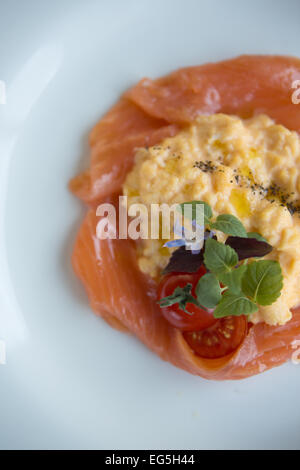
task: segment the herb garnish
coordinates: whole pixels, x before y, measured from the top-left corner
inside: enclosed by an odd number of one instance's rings
[[[236,217],[232,215],[225,214],[217,217],[216,222],[209,225],[212,229],[220,231],[228,235],[235,236],[243,238],[247,238],[248,236],[246,231],[242,223]]]
[[[252,263],[248,265],[245,275],[242,279],[242,289],[245,294],[255,302],[263,306],[269,305],[276,301],[280,294],[280,292],[283,286],[281,269],[279,263],[275,261],[265,260],[260,260],[262,261]]]
[[[164,298],[159,301],[161,308],[178,303],[181,309],[188,313],[186,309],[186,303],[192,303],[204,309],[214,309],[214,317],[220,318],[232,315],[249,315],[257,311],[260,305],[265,306],[273,304],[280,296],[283,285],[283,278],[280,265],[277,261],[267,260],[252,261],[248,263],[248,259],[264,257],[271,252],[272,248],[260,234],[254,233],[247,233],[242,223],[235,217],[231,215],[220,215],[214,222],[212,210],[209,205],[200,201],[193,201],[185,204],[192,204],[192,217],[195,217],[197,204],[204,204],[204,210],[205,224],[208,230],[214,230],[221,231],[229,236],[224,243],[217,241],[216,237],[206,239],[202,250],[196,254],[182,247],[174,252],[164,273],[177,272],[196,272],[204,264],[208,272],[200,278],[195,290],[196,298],[191,292],[191,285],[175,289],[172,295]],[[184,204],[180,205],[183,211]]]
[[[178,207],[182,214],[184,214],[184,210],[185,206],[191,206],[192,210],[191,213],[192,217],[191,218],[192,220],[196,220],[197,212],[197,205],[201,205],[203,206],[204,220],[204,224],[208,226],[210,226],[212,217],[213,217],[213,213],[211,207],[206,203],[202,201],[190,201],[192,202],[183,203],[178,206]]]
[[[254,234],[250,234],[251,238],[232,237],[228,237],[225,244],[228,245],[236,251],[238,255],[239,261],[250,258],[257,258],[264,257],[272,251],[272,246],[267,243],[266,241],[260,240],[257,238],[252,238]]]
[[[196,220],[196,211],[197,205],[202,204],[204,208],[204,223],[208,229],[220,231],[228,235],[242,237],[247,238],[248,236],[246,230],[241,222],[238,218],[234,216],[229,214],[225,214],[218,216],[215,222],[212,221],[213,213],[211,207],[206,203],[202,201],[191,201],[179,205],[179,208],[184,215],[185,206],[192,206],[192,220]]]
[[[236,266],[238,262],[238,256],[235,250],[229,246],[219,242],[215,240],[207,240],[204,255],[204,262],[207,269],[212,272],[216,274],[224,274],[230,272],[232,268]]]
[[[203,248],[198,252],[195,253],[191,250],[187,250],[185,246],[182,246],[173,252],[170,259],[168,264],[163,271],[163,275],[174,272],[189,273],[196,273],[203,264],[203,260],[205,244],[207,240],[205,240]],[[211,233],[207,231],[205,234],[206,239],[212,236],[212,238],[216,240],[216,237]]]
[[[202,306],[209,308],[214,308],[220,301],[222,297],[222,290],[219,282],[216,276],[212,273],[208,273],[201,277],[196,287],[196,291],[197,299],[201,297]]]
[[[197,301],[193,296],[191,293],[192,288],[192,284],[188,284],[182,288],[180,287],[176,287],[172,295],[171,295],[160,300],[160,306],[162,307],[166,307],[171,306],[177,303],[178,303],[181,309],[188,314],[191,315],[191,313],[186,310],[186,304],[188,303],[192,303],[196,305],[198,305]]]

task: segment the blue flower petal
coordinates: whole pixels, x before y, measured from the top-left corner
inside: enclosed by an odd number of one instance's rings
[[[164,247],[171,248],[176,247],[180,247],[185,245],[185,240],[181,239],[177,239],[179,240],[173,240],[169,241],[163,245]]]

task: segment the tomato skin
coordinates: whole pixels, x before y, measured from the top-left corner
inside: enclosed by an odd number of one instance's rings
[[[192,331],[205,329],[211,326],[217,322],[213,315],[213,310],[206,311],[191,303],[186,303],[186,310],[192,314],[190,315],[181,309],[177,303],[169,307],[162,307],[161,310],[162,314],[171,325],[183,331]],[[197,273],[189,274],[173,273],[163,278],[158,289],[158,299],[161,299],[170,295],[173,293],[176,287],[183,287],[189,284],[193,284],[192,293],[195,297],[195,288],[200,278],[207,272],[203,265]]]
[[[242,315],[243,316],[232,316],[221,318],[213,325],[205,330],[189,332],[183,333],[185,340],[196,355],[203,358],[214,359],[226,356],[235,351],[243,341],[248,331],[248,320],[246,316]]]
[[[191,303],[186,303],[186,310],[192,314],[190,315],[182,310],[177,303],[169,307],[162,307],[161,312],[168,322],[174,327],[179,329],[183,332],[183,336],[189,346],[197,356],[209,359],[217,359],[229,355],[237,349],[244,339],[248,331],[248,320],[246,316],[230,316],[219,319],[215,319],[213,315],[213,310],[206,311]],[[192,293],[195,297],[195,288],[200,278],[207,272],[203,265],[198,272],[194,274],[173,273],[163,278],[159,286],[158,293],[158,298],[161,299],[172,294],[176,287],[184,287],[188,284],[192,284]]]

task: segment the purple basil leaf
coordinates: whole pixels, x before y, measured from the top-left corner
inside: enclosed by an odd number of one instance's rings
[[[203,249],[197,254],[193,254],[192,250],[187,250],[185,246],[183,246],[176,250],[172,255],[166,268],[164,269],[163,274],[166,274],[174,272],[187,273],[193,273],[197,272],[203,263]]]
[[[203,263],[203,258],[205,243],[204,241],[204,247],[200,251],[196,253],[191,250],[187,250],[185,246],[181,247],[175,251],[173,253],[166,268],[164,269],[163,274],[168,274],[173,272],[186,273],[193,273],[197,272]],[[209,232],[205,232],[205,236],[207,236]],[[213,238],[216,239],[215,235]]]
[[[245,238],[229,236],[224,244],[228,245],[235,250],[238,255],[240,261],[245,259],[252,258],[257,258],[264,257],[272,251],[273,247],[266,242],[260,241],[254,238]]]

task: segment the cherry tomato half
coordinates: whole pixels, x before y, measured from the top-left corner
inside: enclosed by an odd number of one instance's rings
[[[183,333],[183,335],[188,344],[195,353],[197,355],[204,358],[210,358],[210,359],[223,357],[233,352],[241,344],[247,333],[248,327],[247,316],[230,316],[219,319],[214,325],[204,330]]]
[[[213,315],[213,310],[206,311],[191,303],[186,303],[186,310],[192,314],[190,315],[181,309],[177,303],[169,307],[165,307],[161,308],[162,313],[171,325],[183,331],[192,331],[205,329],[213,325],[217,322]],[[158,298],[160,299],[172,295],[176,287],[183,287],[187,284],[193,284],[192,293],[195,297],[195,288],[199,280],[206,272],[206,268],[202,267],[196,274],[187,274],[173,273],[163,278],[158,289]]]

